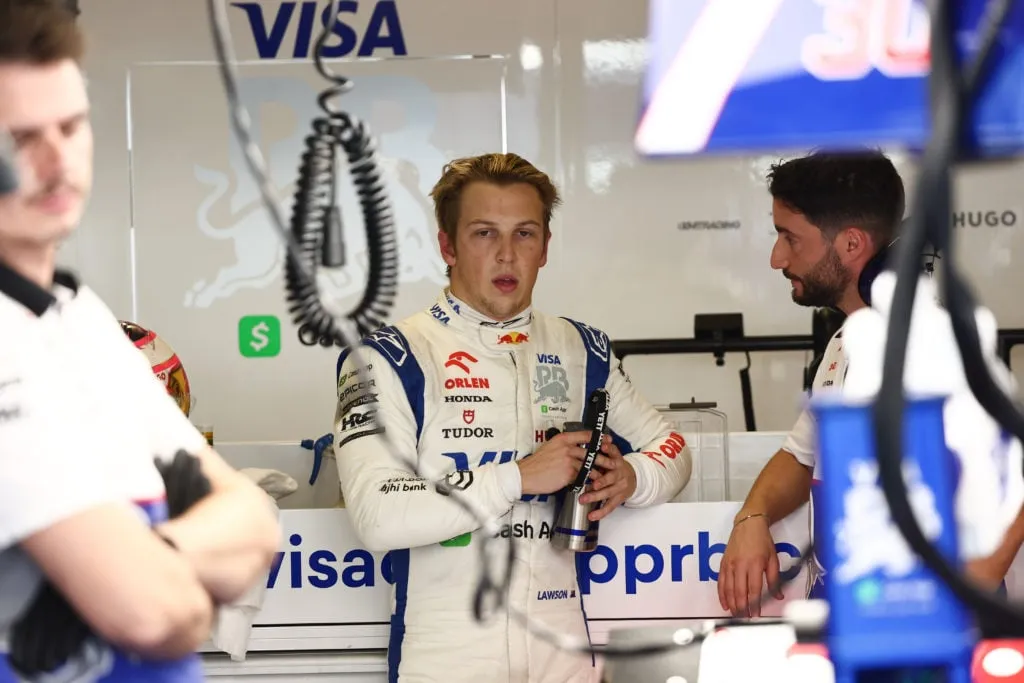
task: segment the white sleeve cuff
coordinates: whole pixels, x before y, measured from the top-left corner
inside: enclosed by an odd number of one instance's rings
[[[522,487],[521,474],[518,465],[514,462],[499,464],[496,468],[496,475],[500,489],[509,503],[513,503],[519,500],[522,496]]]
[[[628,507],[641,507],[646,505],[651,493],[651,484],[647,478],[646,468],[634,463],[637,454],[627,454],[623,457],[629,465],[635,471],[637,485],[633,494],[625,501],[624,505]]]
[[[807,408],[800,413],[796,422],[781,446],[781,450],[787,451],[794,456],[797,461],[809,468],[814,468],[816,459],[816,425],[812,414]]]
[[[804,448],[797,441],[791,437],[787,438],[779,449],[792,455],[797,462],[806,467],[813,469],[815,466],[815,456],[814,452]]]

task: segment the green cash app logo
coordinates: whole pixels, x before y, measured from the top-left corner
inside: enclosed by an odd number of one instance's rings
[[[470,545],[472,536],[472,532],[468,532],[439,543],[443,547],[465,547]]]
[[[277,356],[281,349],[281,322],[276,316],[268,315],[251,315],[240,318],[238,326],[238,345],[240,354],[244,357],[251,358],[264,358]]]

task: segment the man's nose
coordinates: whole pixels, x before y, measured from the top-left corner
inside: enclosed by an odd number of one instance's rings
[[[770,265],[772,269],[779,270],[785,269],[788,265],[788,260],[786,256],[785,251],[778,241],[773,246],[770,256]]]
[[[48,131],[39,138],[33,156],[33,169],[39,181],[44,185],[55,182],[64,176],[67,156],[66,151],[67,141],[59,131]]]
[[[499,238],[499,242],[497,256],[498,261],[504,263],[513,262],[515,259],[515,252],[512,235],[506,235]]]

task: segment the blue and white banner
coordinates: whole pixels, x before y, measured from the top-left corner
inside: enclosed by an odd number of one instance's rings
[[[726,616],[717,599],[717,572],[739,502],[708,502],[704,503],[672,503],[641,510],[620,508],[602,522],[599,548],[588,555],[579,579],[590,622],[614,619],[684,619]],[[368,552],[358,541],[344,509],[281,511],[285,547],[269,576],[265,601],[255,622],[256,626],[374,624],[386,624],[389,618],[391,569],[388,554]],[[806,506],[772,528],[783,571],[794,564],[808,544],[808,514]],[[787,599],[802,597],[807,585],[805,569],[786,588]],[[772,599],[766,603],[763,615],[779,615],[783,602]]]

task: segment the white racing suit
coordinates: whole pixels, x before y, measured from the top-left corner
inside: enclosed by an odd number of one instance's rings
[[[598,680],[592,657],[565,653],[523,630],[503,609],[482,625],[472,615],[474,591],[482,571],[480,522],[450,497],[439,493],[434,483],[442,478],[484,509],[503,529],[490,562],[500,577],[509,544],[514,542],[517,560],[506,601],[558,632],[587,640],[588,634],[577,580],[576,553],[555,548],[550,542],[555,495],[523,496],[517,461],[538,448],[546,429],[582,419],[584,400],[594,388],[606,387],[610,400],[608,424],[622,453],[637,473],[637,489],[625,505],[638,508],[670,501],[689,481],[692,465],[690,451],[661,414],[635,391],[612,354],[608,336],[579,322],[529,312],[508,323],[479,323],[459,314],[459,304],[443,293],[434,306],[365,339],[359,356],[372,366],[370,386],[363,386],[355,372],[355,358],[345,351],[339,359],[335,449],[344,498],[355,532],[371,551],[390,551],[393,597],[388,664],[390,682],[464,681],[556,683]],[[399,455],[392,455],[368,414],[374,413]],[[415,459],[425,479],[416,475],[402,458]]]

